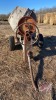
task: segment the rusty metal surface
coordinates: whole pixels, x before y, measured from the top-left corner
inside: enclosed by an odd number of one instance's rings
[[[8,19],[8,21],[13,31],[16,32],[19,20],[23,17],[26,16],[30,16],[35,20],[36,20],[36,16],[34,12],[28,8],[16,7],[10,15]]]
[[[19,22],[18,25],[19,29],[18,30],[18,34],[23,35],[25,34],[25,32],[30,30],[32,33],[35,33],[36,29],[37,28],[33,25],[36,25],[36,21],[31,17],[27,16],[28,17],[22,17]],[[30,29],[29,30],[29,28],[30,28]]]

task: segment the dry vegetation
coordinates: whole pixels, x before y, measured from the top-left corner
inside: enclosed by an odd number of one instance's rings
[[[55,8],[48,10],[49,9],[44,10],[40,10],[40,11],[36,13],[37,17],[37,22],[39,23],[43,23],[52,25],[56,25],[56,8],[54,9]]]
[[[52,25],[56,25],[56,13],[54,12],[52,13],[47,13],[43,15],[39,14],[38,14],[37,18],[37,22],[40,23],[48,24]]]
[[[45,24],[56,25],[56,13],[54,11],[53,13],[49,13],[45,14],[44,18],[44,22]]]
[[[50,25],[56,25],[56,13],[52,13],[50,19]]]
[[[38,14],[37,17],[37,22],[39,23],[43,23],[44,18],[44,14]]]
[[[20,47],[16,45],[16,47],[14,51],[10,51],[9,46],[9,36],[14,35],[15,35],[7,21],[7,16],[6,19],[5,17],[6,21],[2,21],[5,19],[0,16],[0,19],[2,19],[0,22],[0,100],[51,100],[49,96],[50,96],[50,95],[43,93],[35,91],[34,90],[32,86],[30,75],[28,63],[24,63],[23,61],[22,54],[23,56],[22,52],[22,49],[19,50]],[[44,24],[42,23],[44,20],[43,18],[44,14],[40,15],[39,13],[39,20],[38,24],[36,25],[39,27],[40,33],[42,33],[44,37],[44,46],[42,50],[37,47],[39,46],[35,46],[34,45],[33,50],[34,59],[31,60],[33,71],[33,73],[36,84],[37,84],[39,80],[40,84],[42,82],[52,83],[52,94],[51,98],[54,100],[56,100],[56,25],[53,26],[48,24]],[[47,17],[48,23],[54,24],[53,23],[52,19],[56,20],[53,18],[53,14],[51,14],[52,18],[50,18],[50,22],[48,18]],[[47,15],[44,16],[49,16],[49,12]],[[39,23],[40,21],[41,23],[40,25]],[[56,15],[55,16],[56,18]],[[54,22],[55,24],[55,21]]]
[[[2,14],[0,14],[0,21],[8,21],[9,13],[8,15]]]
[[[45,96],[41,93],[39,93],[35,91],[34,90],[32,86],[29,70],[28,64],[26,64],[23,62],[22,55],[22,50],[19,50],[19,49],[18,45],[15,50],[16,51],[10,51],[9,48],[9,36],[14,34],[14,33],[8,23],[6,25],[5,22],[2,23],[4,24],[0,24],[0,100],[46,100],[47,97],[49,97],[49,96]],[[41,81],[48,82],[52,82],[53,89],[53,93],[52,94],[53,100],[56,100],[55,98],[56,84],[56,26],[45,25],[43,24],[38,24],[39,30],[40,28],[40,33],[42,33],[44,37],[44,42],[45,40],[43,50],[40,50],[37,46],[33,47],[34,59],[33,61],[32,59],[32,65],[34,74],[35,81],[36,80],[40,80],[41,83]],[[37,75],[37,78],[35,78],[36,77]]]
[[[48,13],[44,15],[44,19],[43,23],[48,24],[49,24],[50,20],[50,13]]]

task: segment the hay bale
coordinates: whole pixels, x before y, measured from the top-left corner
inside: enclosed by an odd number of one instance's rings
[[[56,25],[56,13],[54,12],[52,13],[46,13],[44,16],[44,21],[43,21],[45,24]]]
[[[37,20],[39,24],[41,22],[40,15],[38,15]]]
[[[56,25],[56,14],[54,13],[52,13],[50,17],[50,25]]]
[[[44,20],[42,21],[46,24],[49,24],[50,18],[50,13],[46,13],[44,16]]]
[[[38,14],[37,19],[38,24],[39,23],[43,23],[43,16],[45,15],[41,14]]]

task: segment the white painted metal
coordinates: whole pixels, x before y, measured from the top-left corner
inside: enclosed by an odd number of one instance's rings
[[[8,21],[10,25],[14,32],[16,32],[18,25],[19,20],[23,17],[28,9],[26,8],[16,7],[10,15],[8,19]]]

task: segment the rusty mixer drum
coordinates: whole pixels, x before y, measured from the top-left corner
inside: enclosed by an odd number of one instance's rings
[[[31,17],[29,16],[25,16],[27,17],[22,17],[18,23],[18,27],[17,32],[19,35],[24,36],[25,32],[30,30],[33,34],[34,33],[36,32],[36,27],[33,26],[36,25],[36,21]]]

